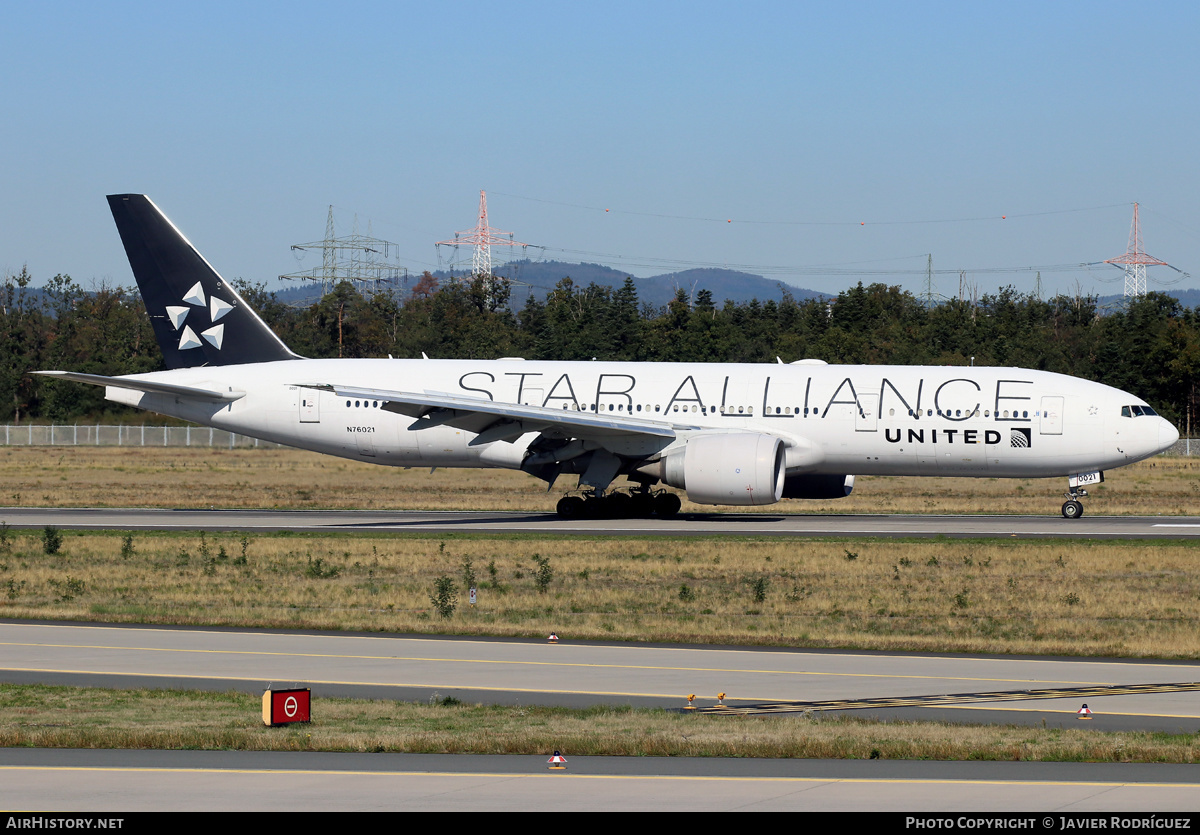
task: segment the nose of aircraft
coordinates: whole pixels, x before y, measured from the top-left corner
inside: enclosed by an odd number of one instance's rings
[[[1165,419],[1160,417],[1159,422],[1159,435],[1158,448],[1160,452],[1168,449],[1176,443],[1180,437],[1177,429],[1170,422]]]

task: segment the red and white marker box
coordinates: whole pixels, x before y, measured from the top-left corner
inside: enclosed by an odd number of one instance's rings
[[[311,690],[305,689],[271,690],[264,691],[262,705],[264,723],[269,726],[275,726],[297,722],[310,722]]]

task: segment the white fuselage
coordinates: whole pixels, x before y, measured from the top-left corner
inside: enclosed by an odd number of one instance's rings
[[[1064,476],[1119,467],[1158,453],[1179,436],[1173,426],[1153,414],[1123,417],[1121,408],[1145,404],[1141,399],[1108,386],[1049,372],[1008,368],[740,364],[326,359],[191,368],[141,375],[136,378],[246,394],[230,403],[210,403],[108,387],[109,400],[313,451],[396,466],[519,468],[535,435],[472,445],[473,432],[446,426],[413,428],[414,418],[384,410],[381,402],[308,387],[331,382],[362,389],[433,393],[670,423],[678,429],[675,439],[640,437],[605,444],[610,451],[629,460],[644,460],[686,443],[695,433],[755,432],[784,439],[787,473],[1004,477]]]

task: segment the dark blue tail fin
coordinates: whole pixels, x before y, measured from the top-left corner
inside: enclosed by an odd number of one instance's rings
[[[168,368],[254,363],[298,358],[209,264],[147,196],[130,194],[108,196],[110,207]]]

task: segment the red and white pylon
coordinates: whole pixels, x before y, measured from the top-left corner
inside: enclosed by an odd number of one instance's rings
[[[1137,298],[1146,295],[1147,291],[1146,265],[1171,266],[1166,262],[1145,253],[1143,246],[1139,218],[1139,205],[1135,203],[1127,251],[1124,255],[1104,261],[1106,263],[1123,266],[1125,274],[1124,296]]]
[[[479,277],[492,275],[491,246],[528,247],[526,243],[515,241],[513,234],[489,227],[487,205],[485,190],[481,190],[477,226],[473,229],[455,233],[454,239],[435,242],[435,246],[446,245],[456,246],[460,244],[473,246],[472,275]]]

